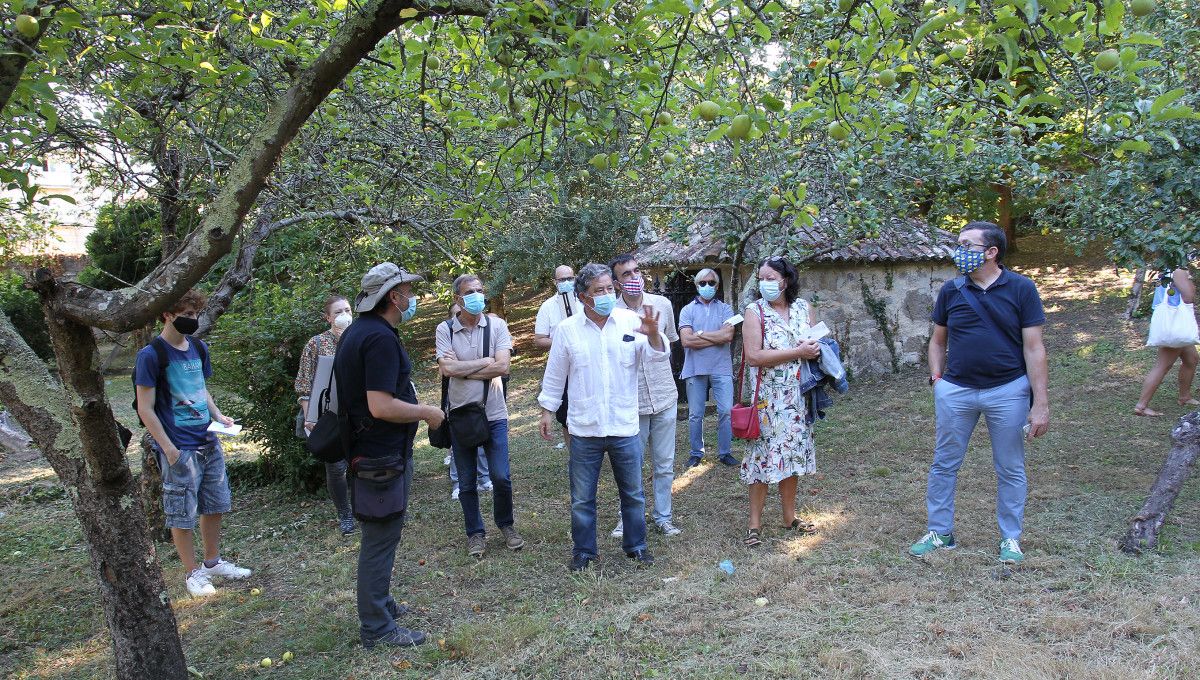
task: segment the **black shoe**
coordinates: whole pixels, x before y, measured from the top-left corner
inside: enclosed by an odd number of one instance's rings
[[[739,466],[742,462],[730,454],[726,454],[719,457],[719,461],[724,464],[728,466]]]
[[[687,462],[686,465],[687,468],[697,467],[701,462],[702,458],[701,457],[691,456]]]
[[[394,604],[388,608],[389,614],[394,620],[399,620],[399,619],[413,614],[413,610],[407,606],[402,604]]]
[[[422,644],[426,641],[426,635],[422,632],[411,630],[401,627],[397,628],[379,637],[371,639],[363,639],[362,644],[364,648],[372,648],[378,646],[386,646],[407,647],[416,646]]]
[[[570,567],[571,571],[576,572],[580,572],[586,570],[595,560],[595,558],[587,555],[574,555]]]
[[[655,561],[654,558],[648,550],[645,549],[632,552],[627,552],[626,556],[637,561],[639,567],[653,565]]]

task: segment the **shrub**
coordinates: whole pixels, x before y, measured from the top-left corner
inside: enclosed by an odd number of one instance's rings
[[[54,357],[50,338],[43,313],[36,293],[24,287],[24,277],[18,273],[0,273],[0,309],[10,320],[18,332],[35,353],[45,361],[52,361]]]
[[[107,204],[100,209],[94,230],[88,235],[85,246],[91,262],[78,276],[78,282],[100,289],[110,290],[124,286],[123,282],[137,282],[159,264],[161,256],[160,215],[158,205],[154,200],[144,199],[120,204]]]
[[[252,291],[246,291],[231,310],[222,316],[210,337],[213,359],[214,383],[236,399],[224,401],[222,409],[242,423],[247,437],[265,448],[253,471],[238,469],[233,474],[242,480],[280,483],[289,487],[313,491],[324,483],[324,468],[303,447],[302,441],[294,435],[295,417],[299,408],[293,386],[304,343],[325,328],[318,309],[325,296],[320,292],[302,293],[271,283],[257,283]]]

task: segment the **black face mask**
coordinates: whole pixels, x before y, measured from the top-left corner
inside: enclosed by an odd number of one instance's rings
[[[173,324],[174,328],[183,335],[191,335],[197,332],[199,328],[199,320],[192,318],[179,316],[174,319]]]

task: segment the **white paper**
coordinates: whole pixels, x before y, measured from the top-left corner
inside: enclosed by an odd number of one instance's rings
[[[231,436],[238,435],[243,430],[242,425],[236,423],[226,426],[214,420],[210,422],[208,429],[209,432],[213,432],[219,434]]]
[[[308,422],[316,422],[323,411],[321,407],[320,397],[327,385],[330,391],[330,397],[327,409],[337,412],[336,380],[331,380],[333,373],[334,356],[319,356],[305,418]]]
[[[744,318],[742,314],[737,314],[722,322],[726,325],[735,326],[740,323],[744,322]]]
[[[801,335],[803,339],[816,341],[824,337],[829,336],[831,332],[823,321],[821,321],[805,330]]]

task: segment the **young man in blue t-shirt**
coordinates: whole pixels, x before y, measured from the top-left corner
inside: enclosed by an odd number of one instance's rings
[[[212,576],[244,580],[252,572],[220,558],[219,545],[222,514],[230,510],[230,492],[221,445],[208,429],[212,419],[226,426],[234,422],[220,412],[206,388],[206,379],[213,375],[207,347],[201,340],[190,337],[198,328],[197,316],[206,303],[205,296],[191,289],[170,309],[162,313],[163,329],[159,337],[138,352],[135,374],[137,413],[151,436],[162,474],[164,511],[174,544],[185,568],[187,590],[194,598],[216,593],[211,581]],[[198,516],[205,557],[202,563],[197,561],[193,538]],[[160,360],[164,355],[167,361],[164,367]]]

